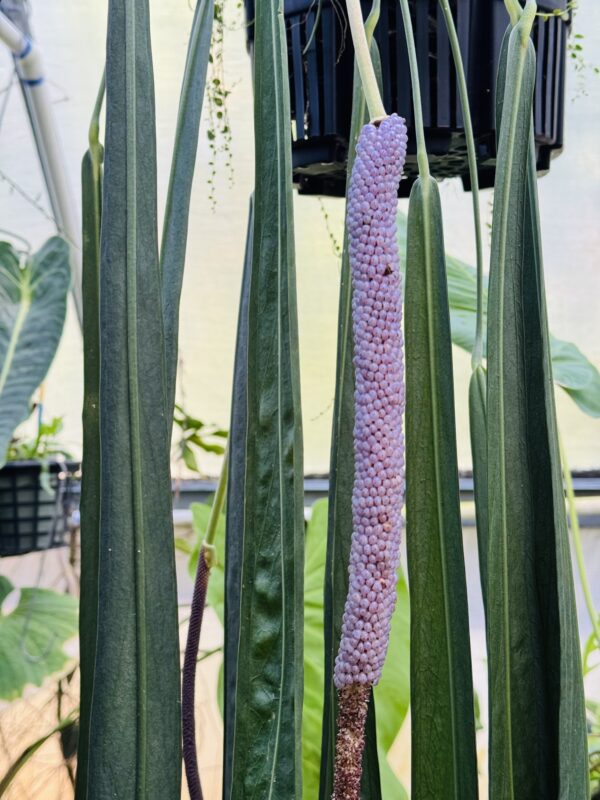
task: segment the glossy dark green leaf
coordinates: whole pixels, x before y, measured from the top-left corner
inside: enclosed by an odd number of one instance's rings
[[[110,0],[106,68],[107,109],[100,266],[100,398],[101,476],[97,638],[91,714],[87,785],[79,796],[95,800],[117,797],[137,800],[179,800],[181,789],[179,652],[170,475],[170,420],[166,419],[167,378],[165,371],[161,285],[157,239],[155,117],[148,0]]]
[[[304,562],[303,473],[292,194],[290,118],[287,51],[282,1],[257,0],[255,7],[254,38],[255,139],[256,144],[253,243],[249,275],[247,270],[237,350],[230,446],[231,471],[228,496],[226,577],[225,684],[225,762],[224,797],[230,800],[301,797],[301,727],[303,680],[303,578]]]
[[[80,630],[80,716],[77,777],[77,798],[81,800],[87,797],[90,724],[97,631],[100,504],[100,340],[99,314],[100,292],[100,241],[102,202],[102,171],[103,149],[99,141],[99,115],[104,93],[104,76],[90,128],[90,146],[82,161],[82,267],[84,394],[83,409],[83,453],[80,509],[81,521]]]
[[[162,277],[162,291],[169,408],[174,404],[177,365],[179,310],[186,250],[191,195],[210,47],[214,10],[214,0],[198,0],[195,10],[181,91],[177,123],[161,245],[160,262]]]
[[[409,205],[405,303],[407,519],[407,540],[411,619],[412,798],[420,800],[442,797],[463,800],[477,797],[477,773],[468,612],[458,484],[451,345],[441,209],[437,184],[432,178],[420,179],[413,186]]]
[[[319,800],[330,800],[333,789],[337,709],[337,696],[333,681],[333,668],[340,642],[343,611],[348,590],[348,569],[352,529],[352,495],[354,479],[354,391],[353,344],[351,313],[352,291],[347,237],[345,234],[341,269],[338,326],[336,380],[333,419],[330,470],[328,543],[324,603],[325,675]],[[363,758],[362,800],[378,800],[381,795],[373,697],[366,724],[367,746]],[[353,82],[353,102],[347,174],[351,175],[355,146],[362,127],[367,121],[366,104],[358,71],[355,66]],[[381,79],[380,59],[376,43],[371,41],[371,54],[377,76]],[[368,26],[378,17],[378,7],[374,2],[375,13],[368,20]]]
[[[246,489],[246,472],[244,464],[247,430],[248,374],[248,357],[249,345],[248,322],[249,302],[252,273],[254,224],[254,204],[252,198],[250,203],[245,255],[239,308],[234,367],[231,421],[230,427],[227,502],[226,571],[225,583],[227,587],[228,599],[225,603],[225,587],[222,591],[223,618],[225,633],[223,675],[224,697],[224,750],[223,787],[231,787],[235,721],[238,655],[237,644],[240,634],[239,602],[244,551],[243,533],[245,524],[243,499]],[[218,582],[216,578],[218,566],[213,571],[213,579],[209,582],[208,601],[211,606],[215,601],[214,592]],[[215,544],[218,553],[218,538]],[[224,798],[230,796],[224,791]]]
[[[583,800],[588,797],[584,706],[577,625],[557,439],[550,348],[545,305],[531,120],[532,95],[535,76],[535,54],[522,19],[504,41],[497,93],[500,100],[497,127],[500,131],[496,180],[488,313],[488,488],[489,508],[488,621],[491,738],[490,761],[490,797],[496,800],[522,800],[552,798]]]
[[[66,311],[67,297],[71,279],[68,243],[59,237],[51,237],[36,254],[28,256],[22,265],[19,255],[9,243],[0,241],[0,467],[4,464],[8,447],[15,429],[29,414],[32,395],[44,378],[52,362],[62,333]]]

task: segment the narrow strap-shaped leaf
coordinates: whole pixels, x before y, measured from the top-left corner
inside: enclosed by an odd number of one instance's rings
[[[246,486],[246,472],[244,460],[247,431],[248,357],[248,312],[252,270],[254,223],[254,203],[252,197],[250,201],[245,255],[239,308],[233,383],[231,420],[228,442],[229,454],[228,468],[225,577],[226,587],[224,606],[225,621],[224,690],[224,797],[229,797],[232,780],[232,760],[234,749],[234,738],[236,703],[236,686],[238,666],[238,643],[240,635],[240,595],[242,564],[244,553],[243,540],[239,533],[244,531],[244,504],[239,500],[245,496]]]
[[[553,544],[555,552],[549,552],[547,563],[556,562],[556,575],[546,594],[548,600],[554,598],[558,608],[552,611],[549,630],[559,638],[558,652],[552,647],[554,657],[547,668],[557,673],[559,693],[554,698],[558,711],[557,731],[558,767],[558,800],[586,800],[589,794],[589,781],[586,714],[577,612],[567,524],[555,402],[552,362],[544,281],[537,185],[535,145],[532,121],[530,128],[525,229],[523,309],[527,309],[525,341],[529,425],[533,440],[530,451],[536,467],[531,470],[538,542],[544,547]],[[547,578],[555,571],[551,565]]]
[[[83,454],[80,510],[81,514],[80,639],[80,718],[77,773],[77,799],[83,800],[87,797],[90,724],[97,631],[98,600],[98,567],[100,508],[100,343],[99,309],[100,297],[100,245],[102,202],[102,171],[103,149],[99,141],[99,115],[104,93],[104,80],[103,76],[90,131],[90,146],[83,159],[81,176],[82,184],[82,266],[84,389],[83,416]]]
[[[490,792],[493,799],[566,798],[581,800],[588,797],[585,717],[578,633],[556,429],[550,346],[546,312],[531,117],[531,97],[535,57],[531,43],[524,44],[518,28],[505,36],[501,53],[497,92],[497,127],[500,131],[495,208],[500,209],[494,221],[488,326],[489,376],[488,394],[490,518],[489,581],[490,710],[491,714]],[[518,97],[519,79],[525,96]]]
[[[182,85],[161,245],[160,261],[162,281],[164,327],[168,389],[168,404],[167,415],[172,414],[174,403],[177,365],[179,306],[183,277],[187,239],[190,203],[210,47],[214,10],[214,0],[198,0],[195,10]]]
[[[477,798],[477,767],[467,599],[458,484],[451,345],[441,208],[437,184],[433,178],[419,178],[413,186],[409,207],[405,305],[406,371],[407,544],[411,615],[412,798],[420,800],[442,797],[457,800]]]
[[[338,327],[337,359],[330,471],[328,541],[324,591],[325,680],[319,800],[330,800],[332,794],[336,737],[337,695],[333,682],[333,668],[340,641],[343,611],[348,591],[348,569],[352,530],[352,494],[354,479],[354,390],[353,343],[351,313],[352,293],[347,235],[345,233],[341,269]],[[378,800],[381,796],[374,702],[372,694],[365,730],[366,744],[363,756],[362,793],[363,800]],[[361,129],[367,120],[366,105],[358,70],[355,66],[353,85],[353,99],[347,170],[350,177],[355,156],[355,146]],[[381,68],[378,48],[374,38],[371,42],[371,55],[376,72],[380,76]]]
[[[233,603],[238,605],[239,622],[226,632],[227,683],[234,679],[233,697],[227,697],[226,704],[234,703],[233,715],[226,710],[225,798],[263,800],[301,797],[301,725],[303,682],[303,560],[304,542],[302,448],[292,195],[290,116],[286,46],[282,0],[256,0],[254,56],[256,175],[253,246],[248,305],[247,342],[245,349],[246,402],[244,435],[231,440],[230,462],[246,464],[242,494],[230,491],[228,517],[227,544],[227,620]]]
[[[98,622],[88,761],[88,798],[95,800],[117,797],[133,800],[179,800],[181,788],[180,723],[180,672],[169,459],[170,425],[165,417],[166,389],[161,290],[156,224],[156,158],[154,99],[148,0],[109,0],[106,76],[107,102],[105,166],[100,267],[100,405],[101,473]]]

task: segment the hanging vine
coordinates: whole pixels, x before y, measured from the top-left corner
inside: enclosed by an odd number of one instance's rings
[[[233,87],[228,84],[225,73],[225,42],[226,30],[237,26],[243,10],[243,0],[215,0],[213,33],[209,58],[209,72],[206,89],[206,98],[208,114],[207,136],[209,147],[209,176],[207,181],[209,186],[209,198],[212,210],[216,209],[216,186],[215,182],[219,160],[223,161],[228,181],[228,185],[232,188],[234,181],[234,169],[232,147],[232,133],[228,105],[228,100]],[[229,26],[225,19],[226,11],[229,4],[233,7],[236,21]]]

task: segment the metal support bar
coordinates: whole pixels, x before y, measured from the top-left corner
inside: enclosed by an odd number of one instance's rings
[[[71,249],[72,292],[80,327],[82,323],[81,265],[81,230],[80,217],[68,181],[64,156],[45,79],[42,61],[39,48],[0,10],[0,39],[12,52],[25,102],[53,214],[59,233],[69,242]]]

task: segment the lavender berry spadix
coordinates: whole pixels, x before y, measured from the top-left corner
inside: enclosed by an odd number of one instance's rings
[[[379,681],[388,645],[392,613],[395,607],[404,493],[404,443],[402,425],[404,398],[401,286],[396,235],[397,192],[405,160],[407,137],[405,121],[394,113],[377,124],[365,124],[358,140],[348,197],[347,222],[353,289],[353,315],[355,390],[353,525],[349,571],[349,590],[344,613],[340,646],[335,665],[334,682],[339,691],[339,712],[334,799],[340,800],[359,796],[361,758],[364,745],[364,726],[371,687]]]

